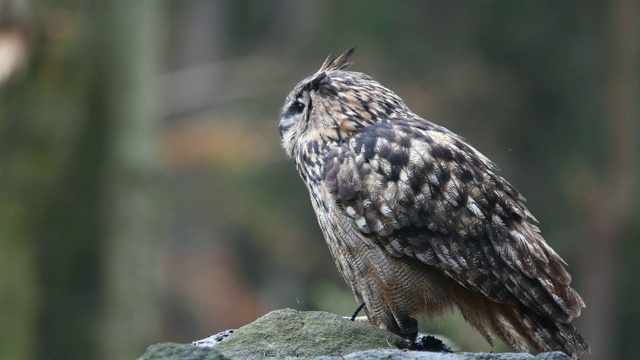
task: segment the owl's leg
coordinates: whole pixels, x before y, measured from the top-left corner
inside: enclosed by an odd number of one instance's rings
[[[365,307],[365,303],[363,301],[354,312],[350,318],[351,321],[355,321],[356,318],[360,311]]]

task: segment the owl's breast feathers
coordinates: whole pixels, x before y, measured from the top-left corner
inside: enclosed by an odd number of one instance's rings
[[[497,167],[462,138],[443,128],[425,120],[400,118],[373,124],[358,130],[352,137],[332,146],[311,143],[308,147],[322,147],[319,152],[309,151],[298,165],[306,168],[301,174],[307,183],[321,183],[331,199],[323,198],[323,202],[330,201],[349,218],[361,236],[371,239],[393,256],[414,258],[441,271],[466,289],[481,293],[493,301],[509,304],[521,304],[540,314],[564,323],[579,315],[584,302],[570,286],[571,278],[563,266],[564,262],[543,240],[536,227],[528,222],[528,218],[533,218],[522,202],[524,198],[505,180],[497,174]],[[317,193],[311,194],[316,198],[323,195],[313,186]]]

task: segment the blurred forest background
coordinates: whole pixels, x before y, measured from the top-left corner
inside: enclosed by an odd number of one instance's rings
[[[640,324],[640,251],[638,50],[640,38],[638,1],[632,0],[592,1],[307,1],[285,0],[170,1],[150,0],[123,1],[0,0],[0,359],[133,359],[154,342],[188,342],[228,328],[237,328],[276,308],[325,310],[349,316],[358,304],[337,272],[314,217],[306,189],[280,147],[277,129],[279,110],[287,94],[300,79],[315,72],[327,55],[358,45],[352,69],[368,73],[399,94],[415,112],[462,135],[501,167],[503,173],[528,199],[528,207],[539,220],[543,236],[565,258],[588,307],[575,323],[593,348],[592,359],[626,359],[636,356]],[[421,321],[422,330],[447,335],[467,351],[486,351],[490,348],[459,316],[439,322]]]

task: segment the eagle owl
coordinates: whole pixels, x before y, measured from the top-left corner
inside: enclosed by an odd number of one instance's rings
[[[366,74],[346,70],[354,48],[337,57],[329,57],[315,74],[301,81],[288,96],[281,113],[279,132],[285,152],[295,161],[298,172],[307,187],[320,226],[340,273],[351,287],[358,302],[364,304],[368,320],[373,324],[409,339],[414,339],[419,329],[414,316],[436,317],[455,309],[493,345],[493,334],[518,351],[529,351],[528,343],[538,351],[561,350],[576,359],[590,349],[570,321],[579,315],[585,304],[577,292],[570,287],[571,278],[562,259],[542,238],[537,227],[528,221],[535,219],[523,204],[524,199],[514,187],[498,174],[498,167],[460,136],[413,113],[401,98]]]

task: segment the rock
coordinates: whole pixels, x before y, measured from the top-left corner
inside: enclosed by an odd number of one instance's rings
[[[227,338],[227,337],[231,335],[236,331],[233,329],[228,329],[216,334],[210,336],[204,339],[193,341],[192,344],[193,345],[209,347],[216,345],[220,342]]]
[[[440,353],[426,352],[406,351],[395,349],[397,350],[370,350],[355,352],[342,357],[326,356],[315,358],[314,360],[387,360],[571,360],[568,356],[561,352],[552,352],[539,354],[536,356],[525,353],[458,353],[454,354],[450,353]]]
[[[400,346],[406,346],[403,339],[393,334],[370,325],[346,320],[337,315],[318,311],[301,312],[289,309],[272,311],[251,323],[236,330],[233,335],[218,343],[215,348],[230,358],[237,359],[262,357],[285,358],[312,358],[324,355],[343,355],[358,351],[372,349],[396,349]]]
[[[209,347],[201,347],[184,344],[165,343],[150,346],[139,360],[221,360],[230,360],[220,353],[217,349]]]
[[[393,334],[368,324],[350,321],[334,314],[314,311],[304,312],[288,309],[272,311],[253,322],[234,331],[227,331],[193,343],[200,345],[162,344],[151,346],[140,360],[197,359],[201,360],[240,359],[305,359],[328,360],[346,359],[355,360],[364,359],[407,360],[411,359],[440,360],[571,360],[568,356],[560,352],[545,353],[535,356],[524,353],[440,353],[400,350],[408,345],[403,339]]]

